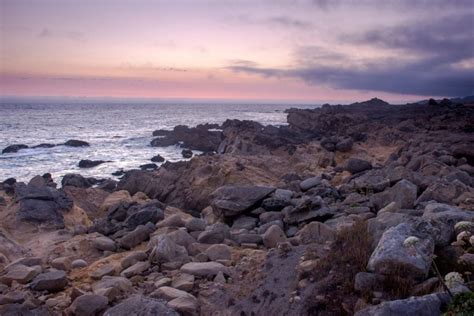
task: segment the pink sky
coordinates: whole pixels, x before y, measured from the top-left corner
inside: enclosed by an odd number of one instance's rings
[[[466,12],[472,16],[472,6],[461,1],[456,5],[446,5],[441,1],[435,1],[430,5],[412,6],[410,1],[400,1],[398,5],[377,5],[370,1],[361,1],[359,5],[349,5],[342,1],[218,1],[209,1],[55,0],[1,0],[0,40],[1,44],[0,94],[12,96],[96,96],[155,98],[191,98],[243,100],[284,100],[307,102],[353,101],[377,96],[392,101],[414,100],[433,95],[441,96],[469,92],[472,87],[468,79],[474,64],[472,55],[455,56],[439,66],[440,74],[447,67],[458,76],[463,88],[439,90],[434,88],[451,84],[429,78],[419,87],[411,87],[404,78],[413,78],[412,71],[421,65],[439,61],[429,52],[416,48],[417,36],[430,39],[429,29],[423,22],[429,23],[434,11],[451,19],[462,16]],[[408,39],[399,37],[404,34],[400,27],[411,23],[418,32]],[[381,30],[399,41],[391,45],[373,34]],[[407,76],[398,78],[396,68]],[[374,81],[364,80],[373,74]],[[379,77],[388,83],[379,84]]]

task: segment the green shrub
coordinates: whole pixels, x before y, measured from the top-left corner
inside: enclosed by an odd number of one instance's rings
[[[447,311],[444,315],[449,316],[470,316],[474,315],[474,293],[470,292],[466,292],[455,295],[452,301],[448,306]]]

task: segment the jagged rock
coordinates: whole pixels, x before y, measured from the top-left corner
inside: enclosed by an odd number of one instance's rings
[[[185,225],[186,229],[191,232],[196,231],[202,231],[206,229],[207,223],[202,219],[197,218],[193,218],[189,220],[188,220]]]
[[[57,292],[63,290],[67,286],[68,282],[66,272],[61,270],[53,270],[48,272],[42,273],[34,278],[30,285],[31,289],[38,291],[43,291],[45,290],[49,292]]]
[[[183,149],[181,153],[184,159],[185,158],[190,158],[194,155],[193,154],[192,150],[188,149]]]
[[[264,245],[269,248],[274,248],[279,244],[277,243],[282,242],[286,241],[286,236],[282,229],[277,225],[273,225],[264,233],[262,237]]]
[[[351,158],[346,162],[345,169],[348,171],[353,174],[360,173],[360,172],[372,169],[372,164],[369,162],[365,160],[357,158]]]
[[[92,316],[96,315],[107,307],[108,303],[108,298],[100,295],[92,294],[86,294],[81,296],[80,296],[74,300],[69,309],[74,315],[79,316]]]
[[[127,229],[131,230],[135,229],[138,225],[144,225],[150,222],[154,224],[160,220],[164,219],[164,213],[162,209],[158,208],[158,206],[154,204],[149,204],[140,209],[136,213],[132,214],[124,221],[124,225]]]
[[[394,209],[413,209],[417,196],[417,189],[418,189],[416,185],[407,180],[403,179],[395,184],[394,186],[384,192],[378,193],[372,196],[371,199],[376,207],[379,210],[386,206],[391,202],[395,202]]]
[[[75,174],[74,173],[70,174],[65,174],[61,182],[62,187],[71,186],[79,188],[88,188],[97,183],[97,180],[93,178],[86,178],[79,174]]]
[[[166,306],[166,302],[164,301],[137,295],[135,295],[125,300],[111,308],[107,310],[104,314],[104,316],[119,316],[142,315],[149,315],[172,316],[180,316],[177,312],[171,308]]]
[[[196,239],[194,238],[187,232],[183,229],[179,229],[167,234],[175,243],[181,246],[183,246],[187,249],[191,244],[196,243]]]
[[[455,180],[451,182],[444,180],[438,180],[430,185],[419,197],[416,202],[416,204],[423,202],[432,200],[436,201],[440,203],[452,203],[453,201],[464,193],[470,190],[467,186],[458,180]]]
[[[178,245],[168,236],[164,235],[160,235],[154,242],[155,246],[152,251],[150,255],[150,260],[153,262],[163,263],[164,262],[187,262],[190,260],[186,248],[182,246]]]
[[[232,186],[224,186],[219,188],[211,194],[212,202],[211,204],[215,211],[221,212],[226,216],[233,216],[238,215],[246,211],[272,193],[275,189],[271,187],[255,186]]]
[[[144,164],[139,166],[141,170],[154,170],[158,169],[158,165],[154,163],[146,163],[148,164]]]
[[[421,278],[426,276],[431,265],[432,257],[434,250],[434,241],[430,238],[420,238],[412,245],[408,245],[404,242],[408,237],[415,236],[416,238],[417,233],[410,225],[403,223],[387,230],[382,236],[376,248],[370,258],[367,267],[369,271],[387,275],[394,275],[401,274],[411,276],[417,278]]]
[[[219,272],[226,272],[226,267],[220,263],[216,262],[191,262],[183,265],[180,270],[185,273],[191,274],[195,276],[202,277],[215,276]]]
[[[151,159],[152,162],[164,162],[165,160],[165,158],[164,158],[160,155],[159,154],[154,156]]]

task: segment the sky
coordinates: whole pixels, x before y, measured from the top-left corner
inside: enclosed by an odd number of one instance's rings
[[[0,96],[44,96],[242,100],[273,100],[299,102],[346,102],[378,97],[394,102],[416,100],[428,97],[454,97],[474,94],[474,0],[396,0],[392,1],[364,0],[261,1],[255,0],[181,0],[156,1],[146,0],[0,0]]]

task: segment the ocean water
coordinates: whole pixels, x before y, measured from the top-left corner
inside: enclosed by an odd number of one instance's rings
[[[286,125],[286,115],[283,110],[293,107],[314,108],[308,105],[255,104],[104,104],[23,104],[0,103],[0,150],[12,144],[24,144],[32,146],[42,143],[60,144],[72,138],[89,142],[92,146],[79,148],[60,146],[51,148],[23,149],[16,153],[0,154],[0,182],[12,176],[20,181],[27,181],[34,176],[49,172],[57,182],[64,174],[75,173],[100,178],[113,178],[112,173],[121,169],[125,170],[134,169],[145,163],[151,163],[150,158],[157,154],[162,155],[166,160],[173,161],[182,160],[181,149],[176,146],[164,147],[151,147],[152,132],[157,129],[171,129],[177,125],[195,126],[202,123],[222,123],[227,119],[255,120],[265,125]],[[81,159],[102,160],[111,161],[93,168],[81,169],[77,165]]]

